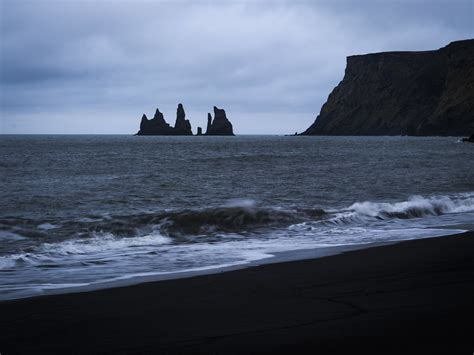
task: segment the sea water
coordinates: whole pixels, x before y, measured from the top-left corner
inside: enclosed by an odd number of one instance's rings
[[[192,270],[211,270],[225,266],[242,265],[257,260],[270,260],[274,253],[341,246],[358,246],[451,234],[474,228],[474,144],[459,143],[457,138],[385,137],[295,137],[271,136],[205,137],[69,136],[5,136],[0,136],[0,299],[27,297],[80,286],[103,285],[115,280],[130,280],[144,276],[173,275]]]

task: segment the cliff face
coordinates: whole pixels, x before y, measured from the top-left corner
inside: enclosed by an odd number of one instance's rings
[[[464,136],[474,132],[474,40],[456,41],[438,50],[422,52],[387,52],[347,57],[347,65],[344,78],[332,92],[315,121],[302,135],[445,135]]]
[[[171,127],[165,120],[162,113],[157,108],[154,116],[152,120],[148,120],[146,114],[143,115],[141,120],[140,129],[137,135],[192,135],[191,126],[190,121],[185,119],[185,113],[182,104],[179,104],[177,110],[177,116],[175,126]]]
[[[208,115],[208,121],[207,126],[206,135],[227,135],[234,136],[232,123],[227,119],[225,111],[214,106],[214,117],[213,121],[210,112]]]

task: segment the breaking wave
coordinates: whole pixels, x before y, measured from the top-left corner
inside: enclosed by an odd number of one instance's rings
[[[38,264],[48,262],[53,262],[59,258],[75,255],[99,254],[104,253],[108,254],[123,251],[129,248],[141,248],[165,245],[172,242],[171,238],[155,233],[138,237],[126,238],[119,238],[110,233],[96,234],[89,238],[71,239],[54,243],[44,243],[39,247],[31,251],[0,257],[0,269],[10,268],[20,264]]]
[[[108,233],[101,235],[96,235],[92,238],[67,240],[59,243],[44,243],[41,250],[46,254],[66,255],[75,254],[83,254],[114,250],[119,250],[124,248],[148,246],[154,246],[172,243],[171,238],[157,234],[152,234],[139,237],[129,238],[116,238],[113,234]]]
[[[173,212],[157,217],[160,221],[161,232],[168,233],[199,234],[213,231],[236,232],[262,227],[280,227],[289,226],[296,223],[313,222],[323,222],[350,223],[356,221],[371,219],[383,220],[396,219],[411,219],[455,213],[470,212],[474,211],[474,193],[465,193],[451,196],[435,196],[431,197],[411,196],[406,201],[396,202],[357,202],[345,209],[339,210],[325,210],[318,208],[304,208],[288,209],[257,207],[252,204],[240,206],[212,208],[197,210],[188,210]]]
[[[199,210],[188,210],[172,213],[162,216],[161,230],[167,233],[193,234],[196,235],[208,232],[233,232],[244,231],[262,227],[279,227],[292,224],[304,217],[296,211],[268,208],[247,207],[222,207]]]
[[[421,196],[414,196],[403,202],[389,203],[375,203],[371,202],[355,203],[349,208],[362,215],[366,215],[385,219],[390,218],[408,219],[409,218],[417,218],[430,215],[438,215],[450,213],[457,213],[474,211],[474,194],[465,194],[452,198],[444,196],[425,198]]]
[[[447,196],[412,196],[405,201],[393,202],[356,202],[346,208],[326,209],[299,206],[291,208],[260,206],[252,200],[233,200],[221,206],[204,208],[161,211],[126,216],[94,215],[80,216],[66,220],[57,218],[37,220],[24,218],[7,217],[0,220],[0,266],[7,285],[17,285],[16,274],[21,274],[29,280],[36,280],[39,269],[43,275],[52,275],[56,286],[67,285],[72,279],[80,285],[107,280],[124,279],[137,275],[154,275],[235,265],[266,258],[280,251],[307,249],[329,246],[343,246],[402,240],[454,233],[458,230],[432,229],[442,220],[468,221],[474,211],[474,192]],[[437,216],[457,213],[461,214],[437,219],[434,225],[427,216]],[[51,287],[41,285],[41,290]]]
[[[390,203],[384,202],[358,202],[351,205],[347,210],[335,213],[334,217],[327,220],[337,224],[354,222],[358,220],[377,219],[381,220],[396,219],[406,219],[419,218],[429,216],[437,216],[446,214],[468,212],[474,211],[474,193],[466,193],[449,197],[447,196],[435,196],[431,197],[413,196],[406,201]]]
[[[56,245],[59,241],[67,244],[71,239],[81,244],[84,249],[99,247],[98,240],[108,242],[108,247],[120,247],[136,242],[147,243],[150,235],[172,238],[183,236],[207,236],[225,233],[239,233],[256,232],[263,229],[280,229],[306,223],[343,225],[378,220],[409,219],[474,211],[474,192],[448,196],[435,196],[431,197],[413,196],[406,201],[396,202],[357,202],[344,209],[326,210],[319,208],[286,208],[258,206],[251,200],[234,200],[224,206],[208,208],[165,211],[127,216],[89,216],[73,220],[65,221],[56,220],[38,221],[22,219],[17,222],[14,218],[0,219],[0,231],[5,239],[39,239],[46,245],[51,244]]]

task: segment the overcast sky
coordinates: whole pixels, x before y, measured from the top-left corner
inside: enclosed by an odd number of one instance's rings
[[[225,109],[237,134],[286,134],[304,130],[312,123],[333,87],[342,79],[347,55],[396,50],[434,50],[454,40],[474,38],[474,0],[426,1],[407,0],[353,1],[184,1],[0,0],[0,133],[136,133],[143,112],[151,119],[157,106],[163,112],[167,121],[174,125],[177,104],[182,102],[195,132],[197,126],[205,127],[206,117],[214,105]]]

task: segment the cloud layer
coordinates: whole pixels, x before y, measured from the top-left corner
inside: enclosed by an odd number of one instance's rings
[[[131,133],[137,131],[141,113],[152,114],[158,106],[169,122],[174,122],[177,103],[182,102],[195,130],[197,125],[204,126],[207,112],[215,105],[226,109],[237,133],[248,134],[275,133],[281,134],[304,130],[312,122],[332,89],[343,77],[346,55],[392,50],[421,50],[436,49],[454,40],[473,38],[473,1],[348,1],[314,2],[258,1],[99,1],[77,0],[63,1],[1,0],[0,57],[1,70],[0,133]]]

